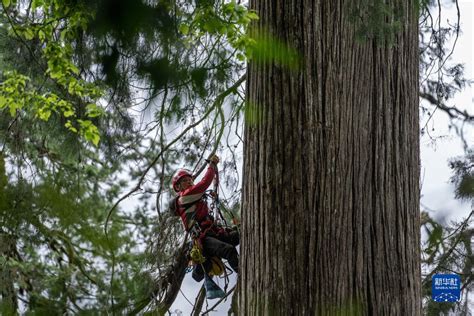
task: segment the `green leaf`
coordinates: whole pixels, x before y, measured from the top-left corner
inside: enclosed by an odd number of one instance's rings
[[[97,104],[92,104],[88,104],[86,107],[87,116],[90,118],[98,117],[102,115],[104,113],[103,109],[96,105]]]
[[[45,40],[46,36],[45,32],[43,30],[39,30],[38,32],[38,36],[41,41],[44,41]]]
[[[263,119],[263,111],[262,107],[250,102],[245,103],[244,112],[244,116],[247,124],[252,125],[250,126],[255,126],[261,123]]]
[[[10,105],[10,113],[13,118],[16,114],[16,111],[18,107],[16,103],[14,102],[13,101]]]
[[[247,18],[251,20],[258,20],[259,18],[258,14],[254,11],[248,11],[247,14]]]
[[[236,56],[236,58],[240,61],[245,61],[246,59],[245,55],[241,53],[237,53]]]
[[[34,37],[34,33],[30,28],[26,28],[24,32],[25,39],[28,40],[32,40]]]
[[[33,0],[32,3],[32,8],[33,10],[43,5],[43,0]]]
[[[75,115],[75,111],[72,109],[68,109],[63,112],[64,117],[70,117]]]
[[[68,87],[68,92],[71,94],[75,94],[76,90],[77,82],[75,81],[70,81]]]
[[[3,109],[5,107],[6,103],[6,98],[2,95],[0,95],[0,109]]]
[[[98,132],[92,135],[92,139],[91,139],[93,144],[96,146],[98,146],[99,140],[100,142],[100,137],[98,133]]]
[[[3,5],[6,9],[7,8],[10,6],[11,2],[10,0],[2,0]]]
[[[96,146],[97,146],[100,140],[99,132],[97,127],[89,120],[80,120],[80,119],[76,121],[80,124],[81,129],[81,133],[84,137],[87,140],[91,142]]]
[[[67,35],[68,30],[66,29],[64,29],[64,30],[60,32],[60,40],[63,41],[64,41]]]
[[[45,108],[41,109],[37,112],[39,118],[45,121],[47,121],[51,115],[51,111],[48,109],[43,109]]]
[[[71,63],[69,66],[69,70],[75,74],[78,75],[80,71],[79,72],[79,68],[75,66],[75,65]]]
[[[185,24],[181,24],[179,27],[179,31],[184,35],[187,35],[189,32],[189,26]]]
[[[269,63],[273,62],[279,65],[295,70],[299,68],[301,58],[298,52],[292,47],[275,37],[269,34],[264,35],[259,33],[255,38],[243,37],[235,44],[238,46],[242,46],[245,50],[247,57],[254,60],[265,63]]]
[[[76,128],[72,126],[72,122],[71,121],[67,121],[65,125],[66,128],[75,133],[77,133],[78,132]]]

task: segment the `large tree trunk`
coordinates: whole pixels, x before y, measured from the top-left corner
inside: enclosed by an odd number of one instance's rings
[[[301,69],[293,70],[268,62],[257,61],[250,64],[248,72],[247,98],[250,105],[259,109],[258,121],[247,125],[245,132],[243,210],[239,311],[240,315],[421,315],[419,230],[418,36],[417,15],[412,1],[398,0],[397,4],[403,7],[404,24],[391,46],[377,44],[372,39],[360,44],[355,39],[355,26],[348,20],[347,1],[333,0],[252,0],[250,6],[260,14],[259,27],[300,51]]]

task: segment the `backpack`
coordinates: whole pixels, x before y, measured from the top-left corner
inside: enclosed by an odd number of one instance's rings
[[[167,210],[170,215],[175,216],[180,216],[180,214],[178,212],[179,206],[178,208],[178,203],[179,195],[172,198],[168,201],[168,205]],[[202,199],[200,199],[193,202],[186,204],[181,205],[182,208],[183,206],[184,210],[186,210],[200,201]]]
[[[172,198],[168,201],[168,206],[167,210],[170,215],[173,216],[179,216],[178,211],[178,200],[179,196],[176,196]]]

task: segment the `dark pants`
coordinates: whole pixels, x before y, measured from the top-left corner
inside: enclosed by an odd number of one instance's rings
[[[211,257],[216,256],[227,260],[229,264],[234,271],[238,272],[238,253],[235,247],[239,244],[239,235],[237,231],[232,231],[225,234],[215,235],[209,235],[205,236],[202,240],[203,250],[203,255],[206,257]]]
[[[227,260],[232,269],[236,272],[238,272],[238,266],[239,256],[237,251],[235,247],[239,244],[240,240],[239,235],[237,231],[231,231],[225,234],[215,235],[211,233],[207,235],[201,240],[203,248],[203,254],[206,258],[210,258],[214,256]],[[203,273],[201,265],[197,265],[193,273],[193,278],[199,282],[203,277]],[[210,268],[206,263],[211,263],[208,259],[203,267],[206,269]]]

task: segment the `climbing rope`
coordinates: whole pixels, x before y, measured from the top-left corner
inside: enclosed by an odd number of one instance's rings
[[[201,237],[206,235],[207,231],[211,229],[215,225],[219,226],[226,230],[230,227],[221,211],[221,202],[219,196],[219,185],[220,185],[218,168],[214,164],[215,172],[213,190],[208,191],[203,195],[202,199],[206,199],[211,198],[209,210],[209,215],[214,218],[212,225],[203,230],[196,221],[189,232],[192,237],[192,247],[189,254],[190,260],[190,264],[186,270],[187,273],[193,271],[192,266],[200,265],[205,276],[205,283],[207,292],[206,297],[208,299],[219,298],[223,296],[227,296],[231,292],[227,292],[230,281],[229,276],[234,272],[218,257],[214,257],[208,258],[204,257],[203,252],[202,245],[200,241]],[[213,275],[224,280],[224,292],[212,280]],[[225,211],[230,214],[234,226],[237,220],[232,211],[228,210],[222,205]],[[204,169],[205,165],[192,175],[195,180]],[[206,160],[207,164],[210,161]]]

